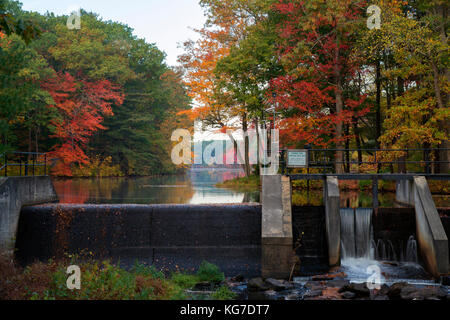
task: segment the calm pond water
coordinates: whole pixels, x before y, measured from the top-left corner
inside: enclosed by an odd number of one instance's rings
[[[244,172],[238,169],[197,169],[188,171],[185,175],[154,177],[119,178],[66,179],[53,181],[55,188],[61,203],[90,204],[199,204],[259,202],[259,192],[240,192],[214,187],[217,183],[243,176]]]
[[[88,204],[214,204],[260,202],[260,191],[237,191],[214,187],[217,183],[243,176],[243,171],[238,169],[196,169],[188,171],[185,175],[154,177],[122,178],[56,179],[53,182],[61,203]],[[341,191],[341,207],[372,207],[372,195],[370,191]],[[305,190],[293,190],[293,205],[321,205],[323,200],[322,191],[313,189],[309,192]],[[386,192],[379,195],[380,207],[395,207],[395,192]],[[437,207],[450,207],[450,196],[434,196]]]

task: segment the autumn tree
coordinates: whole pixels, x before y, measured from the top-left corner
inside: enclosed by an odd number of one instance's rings
[[[289,110],[291,115],[283,121],[283,136],[289,141],[303,141],[319,146],[326,147],[334,145],[339,149],[343,149],[346,138],[343,129],[344,124],[351,123],[353,118],[361,116],[368,112],[367,107],[363,108],[364,96],[354,97],[348,89],[360,65],[351,53],[352,48],[356,42],[358,35],[357,31],[363,27],[365,6],[365,1],[324,1],[320,0],[304,2],[280,0],[276,5],[276,10],[283,18],[279,28],[279,35],[282,40],[280,48],[286,75],[272,80],[273,91],[277,93],[276,99],[282,108]],[[343,163],[343,152],[336,152],[336,162]],[[336,172],[342,172],[342,165],[336,165]]]

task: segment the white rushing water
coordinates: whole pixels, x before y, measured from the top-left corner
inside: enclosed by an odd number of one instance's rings
[[[368,208],[361,208],[355,209],[347,208],[340,211],[341,217],[341,231],[342,269],[346,274],[348,279],[352,282],[360,283],[369,281],[369,277],[378,279],[379,284],[391,284],[397,282],[405,281],[412,284],[423,285],[431,285],[436,282],[430,280],[428,275],[421,265],[418,264],[417,243],[413,235],[406,241],[406,247],[403,243],[399,248],[396,248],[391,240],[373,239],[372,216],[373,210]]]

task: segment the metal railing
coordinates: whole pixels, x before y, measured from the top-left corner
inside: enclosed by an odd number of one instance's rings
[[[0,155],[0,175],[7,177],[8,176],[31,176],[42,175],[46,176],[48,174],[47,161],[47,153],[27,152],[14,152],[6,152]]]
[[[441,168],[443,164],[450,164],[450,161],[436,160],[438,153],[442,151],[450,151],[450,149],[443,149],[429,148],[427,149],[308,149],[308,160],[307,175],[312,171],[317,171],[315,173],[328,174],[336,173],[339,166],[342,175],[371,174],[407,174],[418,173],[426,175],[443,174],[447,176],[450,172],[442,172]],[[288,174],[289,170],[286,165],[285,155],[288,150],[281,150],[281,165],[283,173]],[[336,155],[338,152],[342,152],[342,161],[336,161]]]

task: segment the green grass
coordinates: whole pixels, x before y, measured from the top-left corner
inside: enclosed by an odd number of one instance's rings
[[[258,175],[251,175],[253,176],[246,177],[242,177],[229,180],[226,181],[222,183],[216,184],[217,187],[231,189],[241,191],[241,190],[246,191],[256,191],[260,190],[261,186],[260,176]]]

